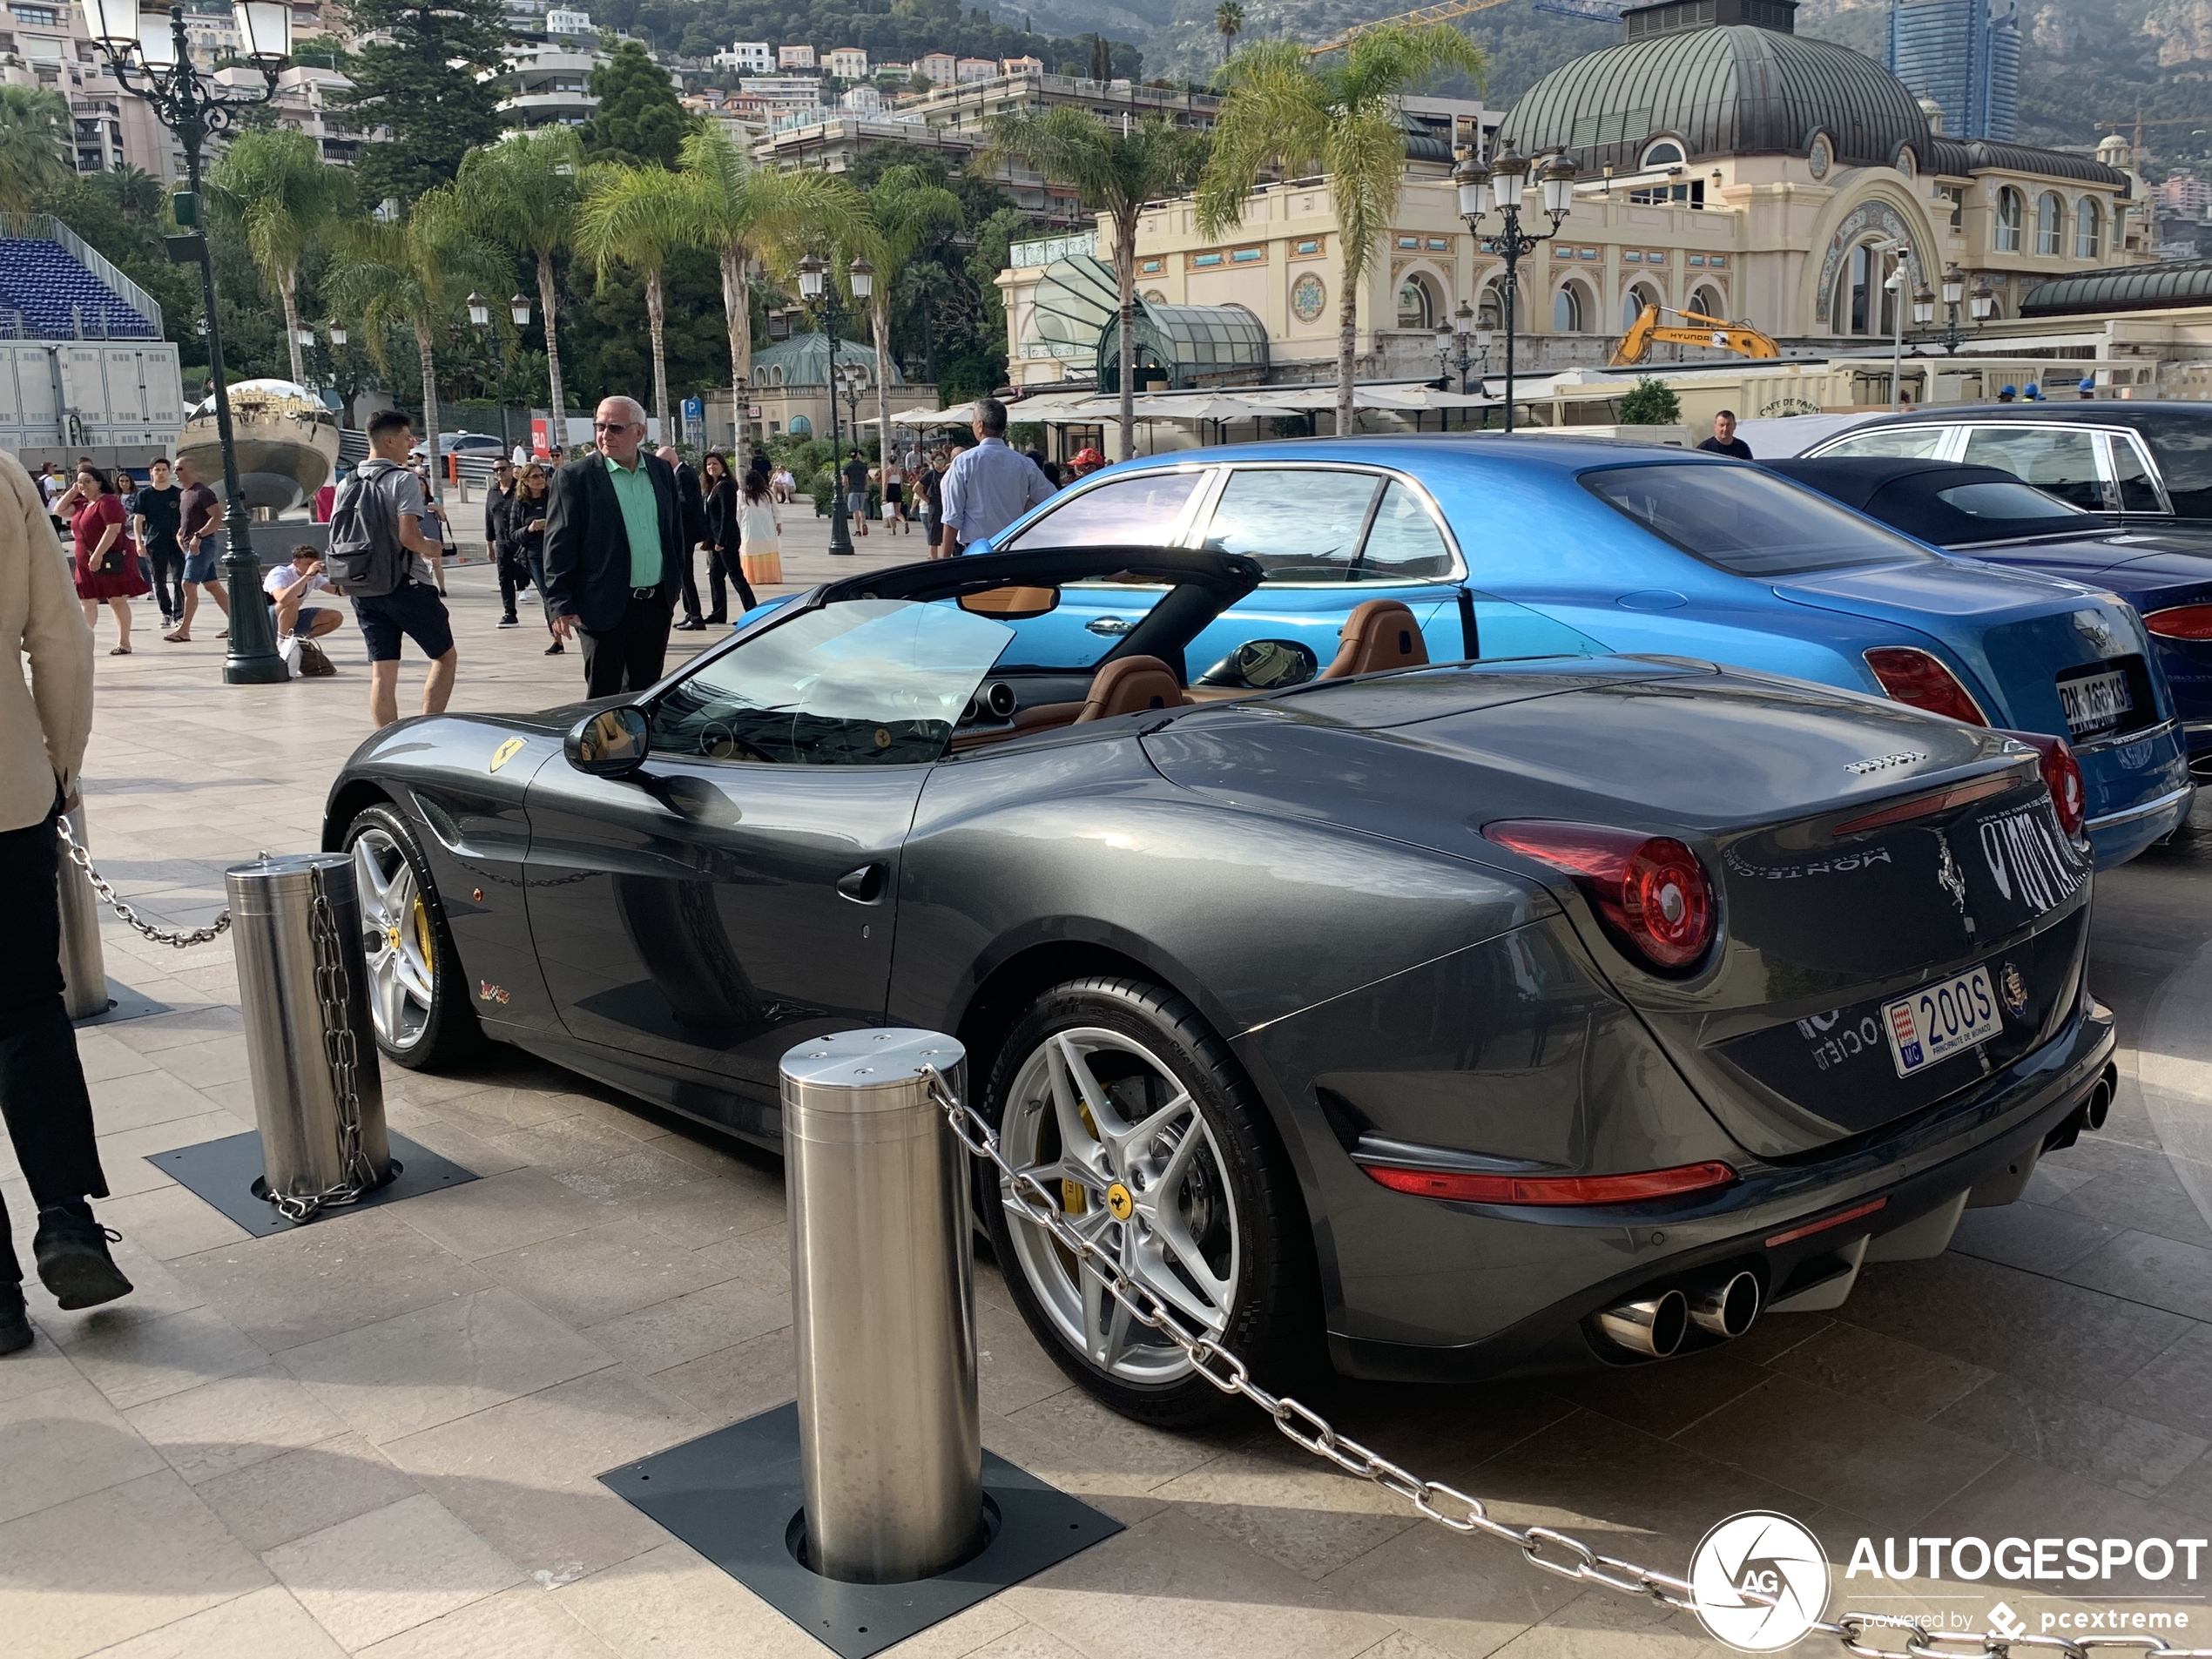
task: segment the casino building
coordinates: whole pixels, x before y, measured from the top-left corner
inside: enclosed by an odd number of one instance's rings
[[[1437,329],[1467,302],[1485,327],[1501,328],[1503,264],[1480,249],[1456,212],[1451,148],[1477,143],[1488,157],[1508,146],[1538,164],[1563,152],[1577,170],[1573,208],[1556,237],[1521,264],[1519,368],[1536,374],[1603,362],[1629,320],[1648,302],[1749,322],[1802,356],[1877,350],[1891,340],[1899,296],[1888,280],[1902,260],[1907,344],[1940,351],[1946,274],[1961,293],[1954,320],[1967,341],[2000,334],[2039,283],[2147,260],[2150,219],[2123,139],[2109,138],[2093,156],[1944,134],[1939,116],[1879,63],[1853,50],[1794,33],[1795,0],[1660,0],[1624,12],[1624,40],[1548,74],[1502,117],[1440,100],[1409,100],[1409,158],[1397,229],[1359,293],[1361,375],[1435,375]],[[1252,194],[1240,232],[1218,244],[1198,238],[1189,199],[1163,204],[1140,220],[1137,257],[1151,388],[1306,380],[1332,375],[1341,271],[1328,180],[1272,182]],[[1091,237],[1022,245],[999,280],[1008,305],[1012,380],[1023,387],[1113,377],[1094,315],[1109,225]],[[1932,326],[1914,325],[1912,293],[1924,286],[1937,297]],[[1723,354],[1662,347],[1653,361]],[[1547,224],[1532,189],[1523,226]],[[1491,349],[1491,372],[1503,369],[1502,341]]]

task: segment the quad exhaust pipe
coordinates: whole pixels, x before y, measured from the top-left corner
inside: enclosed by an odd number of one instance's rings
[[[1614,1345],[1645,1358],[1665,1359],[1678,1351],[1692,1325],[1719,1339],[1731,1339],[1744,1333],[1756,1320],[1762,1305],[1757,1277],[1747,1270],[1695,1285],[1689,1291],[1670,1288],[1605,1308],[1595,1316],[1599,1329]]]

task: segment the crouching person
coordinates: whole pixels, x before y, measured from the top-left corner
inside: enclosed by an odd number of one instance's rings
[[[334,676],[336,669],[314,641],[343,625],[344,613],[334,607],[310,606],[303,602],[314,593],[332,589],[319,551],[309,544],[295,545],[288,563],[274,567],[265,579],[265,597],[271,608],[273,629],[280,654],[290,659],[292,642],[298,644],[297,672],[303,677]]]

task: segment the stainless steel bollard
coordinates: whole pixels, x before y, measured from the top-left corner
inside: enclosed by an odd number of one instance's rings
[[[226,880],[267,1197],[319,1202],[349,1187],[381,1184],[392,1164],[374,1038],[368,1010],[361,916],[351,859],[341,853],[273,855],[227,869]]]
[[[67,1015],[73,1022],[105,1012],[110,1006],[98,922],[99,903],[85,872],[71,859],[65,843],[59,846],[57,887],[60,919],[60,962]],[[83,804],[65,814],[70,831],[78,847],[90,846]]]
[[[807,1561],[830,1579],[870,1583],[903,1582],[940,1573],[964,1558],[980,1540],[982,1498],[970,1220],[964,1156],[920,1071],[934,1065],[956,1093],[964,1086],[964,1049],[956,1040],[935,1032],[898,1028],[852,1031],[798,1045],[782,1057],[781,1076]]]

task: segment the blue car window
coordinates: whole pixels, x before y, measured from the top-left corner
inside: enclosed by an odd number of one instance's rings
[[[2113,435],[2109,441],[2121,511],[2163,513],[2166,509],[2150,472],[2137,448],[2125,435]]]
[[[1401,482],[1389,483],[1352,575],[1359,580],[1443,580],[1454,575],[1454,562],[1447,543],[1423,500]]]
[[[1204,475],[1200,470],[1141,472],[1072,494],[1011,539],[1000,550],[1167,544],[1190,497]]]
[[[1732,574],[1762,579],[1857,565],[1932,561],[1939,556],[1817,494],[1751,468],[1666,463],[1588,471],[1580,475],[1582,485],[1619,512],[1681,550]]]
[[[879,765],[934,761],[941,757],[968,700],[1015,636],[1014,629],[951,606],[900,600],[853,600],[801,613],[714,658],[664,694],[651,713],[652,745],[657,752],[718,760],[824,765]]]
[[[1385,481],[1373,474],[1316,469],[1248,468],[1232,473],[1214,510],[1205,537],[1206,547],[1256,557],[1270,582],[1334,582],[1402,578],[1360,570],[1357,560],[1370,511]]]
[[[2028,483],[2088,510],[2103,510],[2105,503],[2095,457],[2095,435],[2087,430],[2026,427],[1988,426],[1972,429],[1962,459],[1966,463],[1995,467],[2013,473]]]
[[[1956,486],[1937,491],[1938,498],[1958,511],[1976,517],[2013,520],[2084,516],[2080,509],[2039,489],[2022,483],[1985,482]]]

